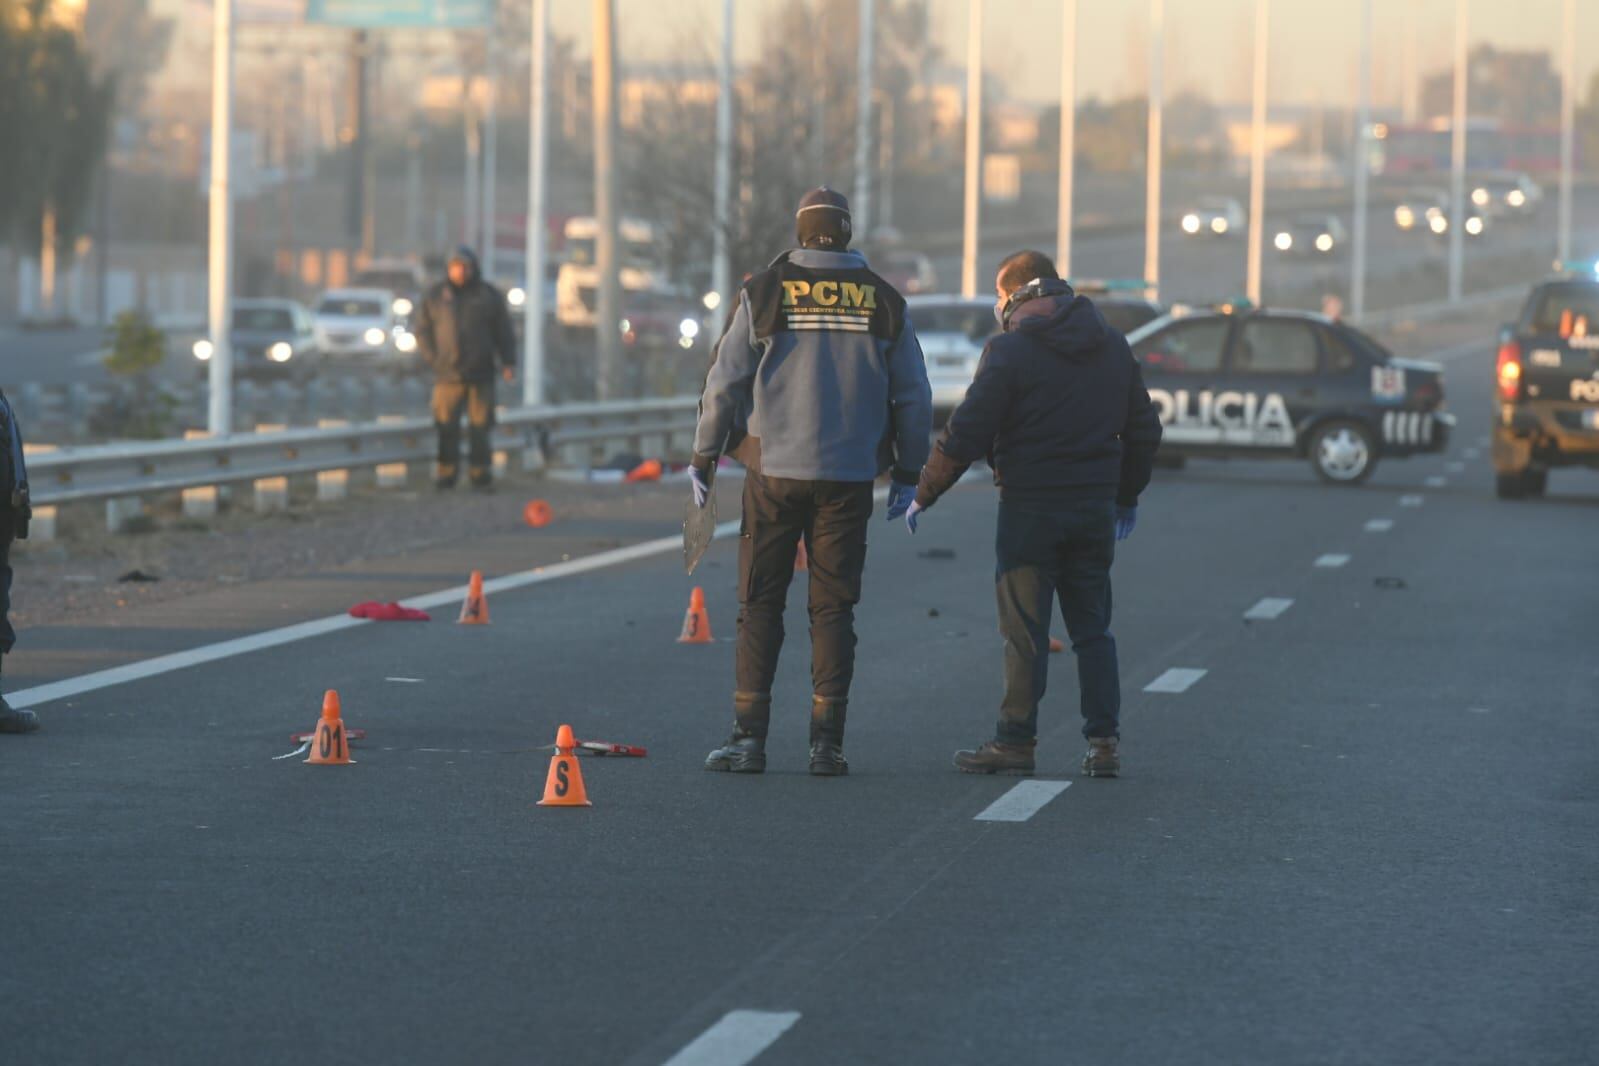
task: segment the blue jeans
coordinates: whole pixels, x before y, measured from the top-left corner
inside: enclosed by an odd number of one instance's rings
[[[1084,737],[1119,736],[1120,687],[1116,643],[1109,629],[1112,607],[1110,571],[1114,556],[1114,504],[1110,501],[1000,501],[996,540],[996,589],[1000,630],[1005,642],[1005,691],[995,738],[1007,744],[1028,744],[1036,740],[1038,704],[1046,691],[1050,612],[1056,597],[1077,661]]]

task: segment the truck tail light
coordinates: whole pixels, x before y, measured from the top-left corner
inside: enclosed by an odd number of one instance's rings
[[[1496,371],[1497,384],[1501,400],[1514,401],[1519,395],[1522,377],[1521,347],[1516,341],[1510,340],[1501,345],[1498,352]]]

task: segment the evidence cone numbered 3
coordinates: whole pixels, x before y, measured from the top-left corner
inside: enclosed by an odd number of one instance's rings
[[[588,807],[592,805],[588,799],[576,751],[577,745],[573,731],[569,725],[563,724],[559,727],[556,742],[556,753],[551,759],[543,796],[537,805],[557,807]]]
[[[462,605],[458,623],[465,625],[486,625],[491,623],[486,597],[483,590],[483,577],[481,571],[475,570],[471,573],[468,591]]]
[[[350,758],[348,740],[341,714],[340,699],[336,691],[330,689],[325,693],[321,717],[311,742],[309,757],[304,761],[309,764],[326,765],[350,765],[355,761]]]
[[[682,631],[677,642],[682,643],[709,643],[713,642],[708,614],[705,604],[703,589],[697,586],[692,589],[689,607],[685,617]]]

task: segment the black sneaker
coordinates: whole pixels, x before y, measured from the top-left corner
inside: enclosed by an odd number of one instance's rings
[[[40,728],[38,717],[30,710],[13,708],[0,696],[0,733],[11,734],[19,734],[30,733]]]
[[[734,734],[725,745],[710,752],[705,760],[704,769],[708,771],[755,774],[763,773],[766,767],[765,738]]]
[[[814,776],[846,776],[849,771],[848,763],[839,744],[824,739],[813,742],[810,749],[809,773]]]
[[[1105,737],[1103,738],[1088,738],[1090,746],[1084,757],[1082,764],[1082,772],[1084,776],[1113,778],[1119,776],[1120,764],[1118,748],[1118,737]]]
[[[1008,744],[990,740],[975,750],[963,750],[955,752],[954,765],[960,772],[978,774],[997,774],[1013,776],[1031,776],[1035,770],[1034,758],[1035,744]]]

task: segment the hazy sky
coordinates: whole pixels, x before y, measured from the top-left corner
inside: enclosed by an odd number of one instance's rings
[[[1271,90],[1273,99],[1291,103],[1353,102],[1360,0],[1271,0]],[[1254,0],[1166,0],[1166,69],[1168,92],[1192,87],[1224,100],[1247,100]],[[987,4],[984,46],[985,69],[1006,79],[1011,95],[1048,102],[1058,95],[1062,4],[1057,0],[1002,0]],[[1079,95],[1116,95],[1141,90],[1147,65],[1148,0],[1079,0]],[[1415,63],[1425,72],[1448,64],[1453,45],[1455,0],[1374,0],[1374,91],[1376,104],[1398,106],[1407,41],[1413,39]],[[621,62],[671,60],[686,41],[703,40],[719,32],[721,0],[617,0]],[[1517,48],[1558,48],[1563,0],[1469,0],[1470,40]],[[968,0],[931,0],[938,42],[957,64],[964,55]],[[763,18],[785,0],[738,0],[736,46],[739,58],[753,57],[761,39]],[[560,34],[577,37],[586,51],[591,6],[582,0],[551,0],[552,24]],[[1578,40],[1599,40],[1599,2],[1578,0]],[[1579,86],[1584,86],[1599,62],[1595,50],[1578,48]]]

